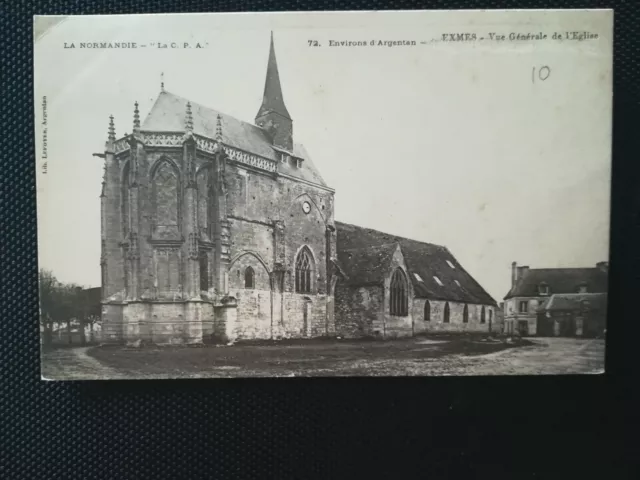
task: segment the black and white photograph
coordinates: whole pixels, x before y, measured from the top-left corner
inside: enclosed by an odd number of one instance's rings
[[[497,11],[410,11],[76,16],[35,16],[34,21],[34,100],[42,379],[50,380],[170,379],[183,378],[545,375],[604,373],[607,324],[611,171],[613,13],[608,10]]]

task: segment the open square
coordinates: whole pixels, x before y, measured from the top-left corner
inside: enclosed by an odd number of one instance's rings
[[[569,374],[591,374],[604,372],[604,358],[605,342],[601,339],[560,338],[535,338],[518,340],[513,343],[488,337],[466,336],[431,336],[389,341],[343,341],[323,340],[313,341],[265,342],[227,346],[210,345],[194,347],[152,347],[130,348],[118,346],[63,348],[43,353],[43,378],[80,380],[101,379],[221,378],[232,377],[365,376],[447,376]]]

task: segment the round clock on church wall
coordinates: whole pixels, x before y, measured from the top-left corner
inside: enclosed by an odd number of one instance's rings
[[[310,203],[307,201],[305,201],[302,205],[302,209],[305,214],[307,214],[310,212],[311,208]]]

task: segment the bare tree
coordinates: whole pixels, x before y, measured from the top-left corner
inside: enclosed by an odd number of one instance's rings
[[[45,346],[50,346],[52,342],[52,338],[53,324],[55,315],[56,291],[59,283],[53,274],[47,270],[41,269],[39,273],[40,301],[40,323],[43,333],[43,342]]]
[[[45,346],[50,346],[52,342],[54,324],[66,324],[68,343],[72,344],[72,325],[74,318],[80,325],[80,334],[83,338],[85,320],[88,315],[82,287],[75,284],[69,284],[58,281],[52,272],[42,269],[39,274],[40,292],[40,321],[43,331],[43,342]]]

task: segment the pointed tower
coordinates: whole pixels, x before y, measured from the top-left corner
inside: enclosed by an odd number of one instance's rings
[[[293,149],[292,128],[292,120],[286,107],[284,102],[276,58],[272,31],[271,35],[270,46],[264,92],[263,101],[255,120],[256,125],[260,126],[268,133],[272,140],[274,146],[290,151]]]

